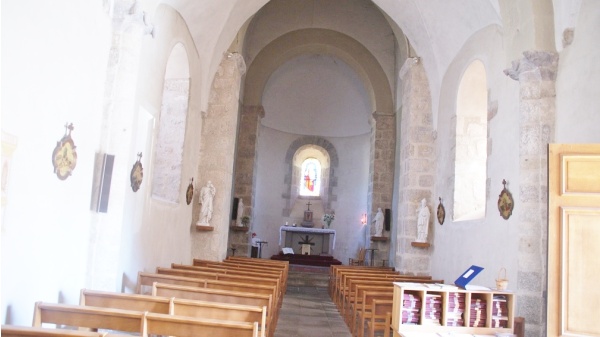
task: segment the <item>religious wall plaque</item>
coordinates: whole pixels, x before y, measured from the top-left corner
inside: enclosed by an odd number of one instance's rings
[[[65,134],[62,139],[58,141],[52,155],[52,161],[54,168],[54,172],[60,180],[64,180],[70,176],[77,163],[77,156],[76,147],[71,137],[71,133],[74,128],[72,123],[68,124],[65,124]]]
[[[514,201],[511,193],[507,190],[506,186],[507,182],[503,178],[503,182],[504,187],[499,196],[498,203],[498,208],[501,216],[506,220],[512,215],[512,211],[514,207]]]
[[[141,185],[143,178],[143,168],[141,162],[142,152],[138,153],[138,158],[136,162],[134,164],[131,171],[130,176],[131,186],[133,191],[136,192],[138,191]]]

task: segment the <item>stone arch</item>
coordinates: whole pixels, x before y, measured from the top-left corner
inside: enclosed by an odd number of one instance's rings
[[[183,44],[177,43],[173,48],[167,62],[163,86],[161,108],[159,119],[153,167],[152,188],[152,197],[174,203],[179,202],[181,183],[181,175],[183,160],[183,153],[185,137],[185,128],[188,109],[190,80],[189,64],[186,50]]]
[[[325,168],[325,172],[323,178],[327,183],[322,185],[322,192],[321,199],[324,210],[331,210],[331,202],[337,200],[337,195],[334,194],[334,189],[337,185],[337,176],[336,172],[339,162],[337,151],[333,144],[324,138],[317,136],[305,136],[297,139],[291,143],[286,153],[285,160],[287,167],[287,172],[285,176],[283,198],[286,202],[286,207],[283,211],[283,216],[289,216],[292,210],[293,204],[298,197],[298,192],[293,190],[298,183],[295,178],[294,170],[298,169],[294,161],[297,152],[302,148],[307,146],[311,146],[318,149],[323,152],[323,156],[328,157],[329,161],[329,167]]]
[[[347,35],[332,30],[311,28],[297,30],[283,35],[273,41],[263,48],[250,65],[245,81],[253,85],[245,85],[244,98],[244,104],[249,105],[262,106],[262,96],[266,83],[273,72],[286,61],[302,54],[308,54],[315,53],[331,55],[340,58],[356,71],[363,82],[371,100],[372,112],[394,113],[393,100],[391,88],[384,71],[370,51],[356,40]]]

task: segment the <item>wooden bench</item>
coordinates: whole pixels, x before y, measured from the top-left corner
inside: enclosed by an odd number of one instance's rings
[[[266,335],[271,336],[274,331],[277,317],[276,315],[277,311],[274,307],[271,294],[258,294],[251,292],[244,292],[216,289],[202,288],[160,283],[153,283],[152,295],[163,297],[173,297],[183,299],[220,302],[224,303],[265,307],[267,308],[266,327],[265,331]]]
[[[51,328],[35,327],[30,327],[10,325],[1,325],[1,335],[5,337],[75,337],[102,337],[105,335],[103,333],[93,332],[88,331],[72,330]]]
[[[409,282],[432,283],[443,283],[443,280],[433,280],[428,278],[424,279],[407,278],[403,275],[396,276],[391,276],[386,278],[356,277],[349,277],[345,279],[345,283],[343,287],[340,301],[341,303],[340,313],[343,315],[347,315],[352,306],[354,301],[356,301],[355,290],[355,285],[362,284],[373,286],[380,286],[391,285],[395,282]]]
[[[256,267],[245,265],[240,266],[236,264],[218,263],[208,263],[203,266],[186,265],[171,263],[171,269],[181,269],[195,271],[214,272],[222,274],[238,275],[260,277],[277,278],[281,286],[282,293],[286,291],[287,281],[284,276],[283,270],[281,268],[271,267]]]
[[[207,280],[212,280],[210,279],[232,282],[242,282],[252,286],[257,285],[264,285],[276,287],[278,292],[277,297],[278,298],[282,295],[281,288],[280,279],[276,277],[270,277],[267,275],[260,277],[255,277],[250,274],[248,275],[240,275],[220,273],[210,273],[183,269],[163,268],[159,267],[155,270],[159,274],[163,274],[195,278],[204,279],[206,274],[213,274],[215,278],[207,278]]]
[[[362,304],[364,292],[368,291],[375,292],[393,292],[393,284],[386,285],[380,286],[375,286],[367,284],[359,284],[355,286],[355,294],[356,300],[351,306],[350,310],[351,310],[349,322],[350,331],[354,333],[357,329],[358,316],[358,312],[362,309]]]
[[[255,306],[208,301],[194,300],[171,297],[166,297],[147,295],[118,293],[98,291],[82,289],[80,299],[80,305],[107,308],[130,310],[184,316],[213,319],[229,320],[243,322],[258,322],[261,329],[261,336],[265,336],[267,306]]]
[[[166,335],[184,337],[191,337],[200,334],[209,336],[232,337],[258,337],[258,323],[239,322],[222,320],[187,317],[128,310],[59,304],[53,304],[38,302],[35,307],[33,326],[40,327],[46,323],[93,329],[103,329],[134,333],[139,333],[142,337],[146,337],[151,334],[156,335]]]
[[[376,292],[370,291],[366,291],[363,293],[360,308],[357,313],[358,324],[355,335],[353,336],[364,337],[365,325],[366,321],[370,321],[375,312],[373,309],[373,303],[375,300],[384,301],[389,304],[389,311],[391,314],[393,302],[393,288],[392,291]],[[378,328],[385,323],[385,312],[379,312],[374,322],[382,322],[378,326]],[[385,310],[386,306],[382,306],[376,309],[380,311]],[[372,329],[376,329],[374,325]]]
[[[231,290],[232,291],[248,291],[263,294],[271,294],[275,304],[278,300],[278,289],[274,286],[247,283],[243,282],[234,282],[209,279],[201,279],[174,275],[139,272],[138,277],[137,285],[136,289],[140,289],[136,292],[143,295],[143,287],[152,287],[154,282],[174,284],[178,285],[196,287]]]
[[[384,336],[389,336],[391,329],[391,315],[393,307],[393,300],[381,299],[373,299],[371,306],[371,314],[369,319],[367,322],[367,329],[369,332],[369,337],[374,337],[377,331],[382,331]]]

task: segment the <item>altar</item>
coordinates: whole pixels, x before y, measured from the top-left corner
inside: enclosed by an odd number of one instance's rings
[[[309,245],[311,248],[311,255],[332,254],[329,252],[331,243],[331,250],[335,250],[335,245],[336,231],[331,229],[325,229],[301,227],[281,226],[280,231],[279,246],[292,248],[296,254],[301,254],[303,245]],[[285,245],[281,246],[283,242]],[[330,236],[332,237],[330,241]]]

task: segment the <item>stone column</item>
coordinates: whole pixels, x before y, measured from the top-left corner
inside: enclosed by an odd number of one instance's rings
[[[526,319],[526,335],[542,335],[545,330],[545,319],[544,310],[546,303],[544,293],[546,289],[547,223],[547,145],[555,139],[556,94],[555,89],[558,61],[558,54],[539,51],[524,52],[524,58],[512,62],[512,68],[503,72],[520,83],[519,102],[520,126],[519,162],[520,184],[514,200],[520,210],[518,214],[519,220],[518,280],[516,284],[519,297],[517,312]]]
[[[226,256],[228,248],[228,238],[232,197],[231,193],[233,177],[235,142],[235,137],[238,125],[239,94],[241,81],[245,68],[241,55],[234,53],[230,53],[225,55],[217,71],[212,85],[208,110],[203,116],[198,171],[198,179],[196,187],[198,191],[209,181],[216,187],[216,194],[213,200],[213,211],[210,226],[214,227],[214,231],[192,231],[192,257],[202,256],[206,260],[222,261]],[[198,202],[198,193],[195,193],[192,222],[193,229],[199,217],[200,206]]]
[[[236,231],[231,232],[229,238],[229,247],[235,247],[237,256],[249,256],[250,252],[249,240],[253,225],[254,187],[255,175],[254,167],[256,159],[256,154],[258,135],[258,126],[260,121],[264,116],[264,108],[261,106],[243,106],[240,121],[238,132],[237,146],[235,164],[235,174],[234,197],[243,199],[245,207],[243,214],[251,218],[248,232]]]
[[[417,209],[424,197],[432,213],[435,165],[434,141],[431,105],[431,96],[425,71],[421,63],[412,58],[407,60],[400,73],[403,89],[400,143],[400,169],[398,210],[397,249],[395,256],[395,265],[397,270],[420,275],[430,275],[430,248],[411,247],[411,242],[416,241],[417,231]],[[429,244],[433,236],[432,229],[432,218],[431,216],[428,240]]]

